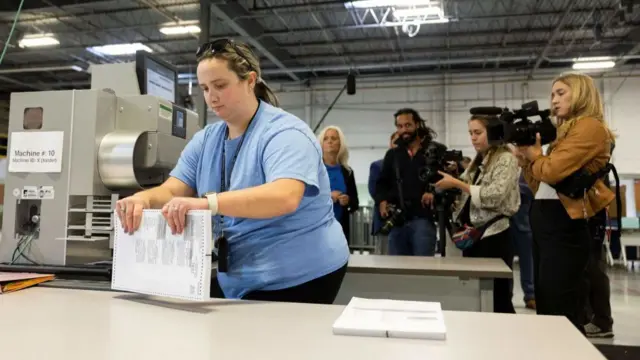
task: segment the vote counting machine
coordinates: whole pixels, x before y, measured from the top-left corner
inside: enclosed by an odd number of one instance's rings
[[[79,257],[93,259],[92,254],[109,254],[103,260],[109,260],[113,240],[114,212],[116,200],[139,190],[162,183],[176,164],[183,148],[199,128],[197,113],[177,105],[177,70],[147,53],[139,52],[134,63],[97,65],[91,68],[92,82],[90,90],[73,90],[15,93],[11,95],[9,124],[8,165],[5,183],[4,211],[0,244],[0,263],[7,264],[62,266],[74,264],[72,251],[78,251]]]

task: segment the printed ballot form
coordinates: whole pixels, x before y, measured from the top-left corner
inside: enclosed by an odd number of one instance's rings
[[[207,210],[189,211],[187,215],[185,229],[182,234],[172,234],[170,229],[160,210],[144,210],[140,227],[134,234],[125,234],[118,215],[114,216],[115,222],[112,289],[196,301],[208,300],[210,296],[212,236],[211,211]]]

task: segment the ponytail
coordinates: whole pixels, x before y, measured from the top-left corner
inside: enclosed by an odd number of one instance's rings
[[[254,87],[254,92],[257,98],[276,107],[279,107],[279,101],[275,94],[269,86],[261,79],[256,83],[255,89]]]

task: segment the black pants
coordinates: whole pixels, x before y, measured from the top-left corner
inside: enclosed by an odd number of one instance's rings
[[[305,283],[285,289],[268,291],[252,291],[245,295],[242,299],[247,300],[285,302],[326,304],[332,304],[337,296],[347,270],[347,264],[338,270]],[[215,275],[213,275],[211,283],[211,298],[223,298],[225,297],[222,291]]]
[[[606,270],[606,263],[603,256],[603,247],[606,234],[606,211],[603,210],[589,220],[589,228],[592,238],[592,244],[591,255],[587,273],[587,287],[586,322],[591,322],[600,328],[605,331],[611,330],[613,325],[613,321],[611,313],[610,296],[610,282]]]
[[[508,230],[506,230],[500,233],[486,237],[475,243],[471,248],[467,249],[463,252],[463,257],[490,258],[501,258],[511,270],[513,267],[513,252]],[[494,312],[499,313],[516,313],[512,301],[512,283],[512,279],[500,278],[495,278],[494,283],[493,300]]]
[[[583,219],[571,219],[562,204],[559,200],[534,200],[531,211],[531,222],[534,240],[533,250],[535,291],[537,314],[565,316],[584,334],[584,316],[586,296],[586,278],[592,243],[587,221]]]

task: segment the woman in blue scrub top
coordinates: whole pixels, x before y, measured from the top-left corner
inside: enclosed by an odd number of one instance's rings
[[[186,213],[190,210],[210,209],[213,214],[214,236],[219,260],[217,275],[212,279],[211,296],[255,300],[315,303],[333,303],[346,271],[349,251],[341,226],[334,217],[329,178],[322,157],[322,151],[312,130],[299,118],[279,108],[277,98],[262,79],[258,59],[246,44],[227,39],[220,39],[201,45],[197,52],[198,65],[197,76],[207,104],[223,121],[208,125],[193,137],[183,151],[177,165],[166,182],[155,188],[137,193],[118,202],[117,209],[126,231],[133,232],[139,227],[143,208],[160,208],[173,232],[180,233],[184,230]]]
[[[320,132],[318,138],[322,146],[323,154],[323,160],[329,176],[333,204],[334,216],[341,224],[348,243],[350,243],[350,214],[358,210],[359,206],[359,200],[353,170],[348,164],[348,158],[349,154],[344,135],[340,128],[336,126],[328,126]]]

